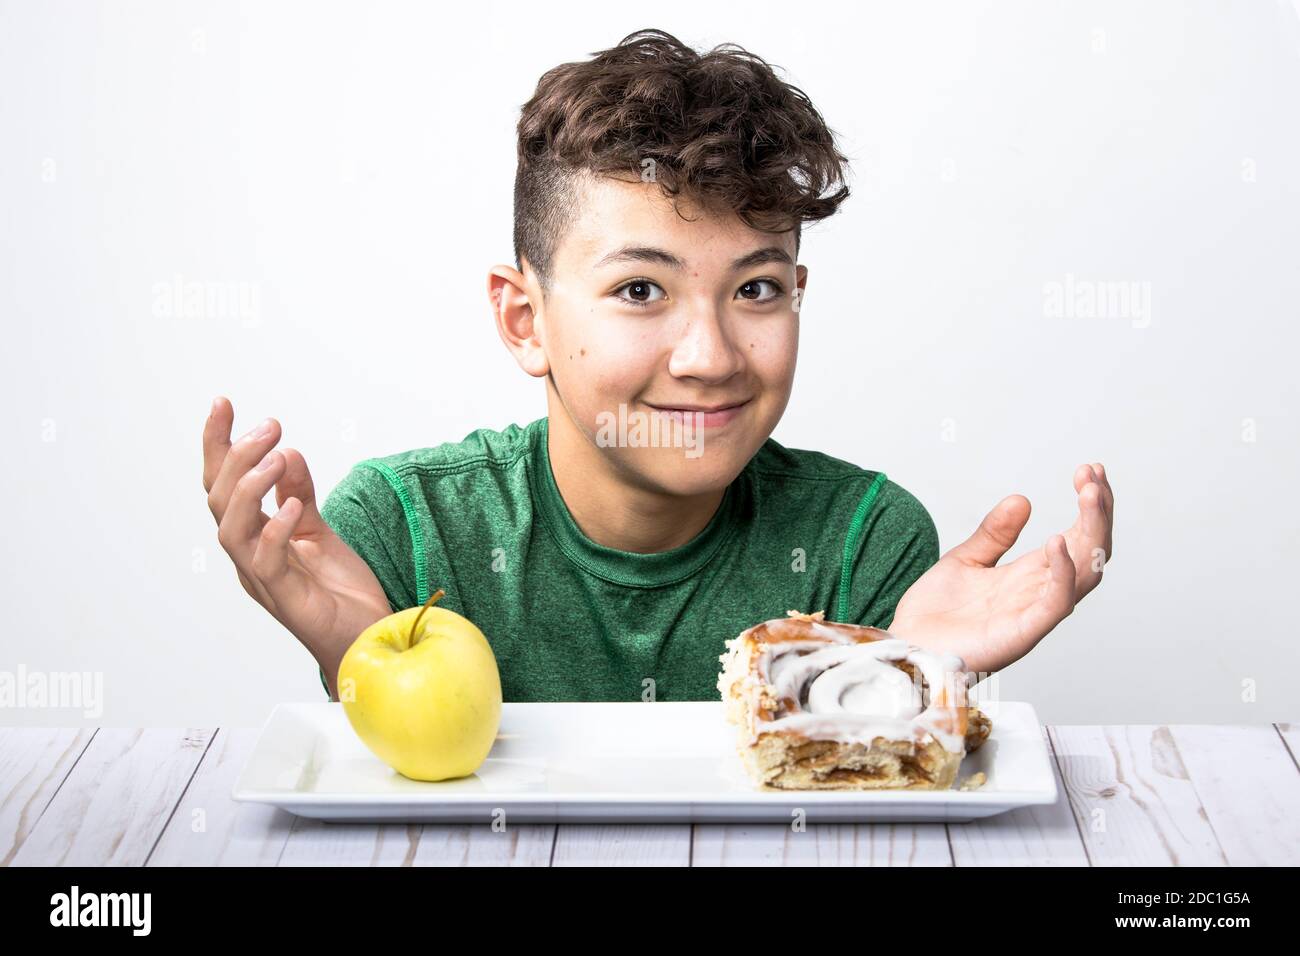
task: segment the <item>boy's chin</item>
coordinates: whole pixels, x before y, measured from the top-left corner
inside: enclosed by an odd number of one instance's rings
[[[673,448],[637,449],[627,462],[639,475],[643,482],[665,493],[683,497],[697,496],[725,489],[738,475],[751,457],[729,443],[717,442],[711,448],[707,439],[702,448]]]

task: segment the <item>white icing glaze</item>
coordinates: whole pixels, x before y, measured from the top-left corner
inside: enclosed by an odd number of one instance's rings
[[[810,738],[869,744],[877,737],[923,744],[928,735],[950,752],[964,752],[964,736],[942,726],[950,714],[948,708],[924,704],[921,685],[892,662],[907,662],[914,666],[932,692],[959,681],[964,665],[960,657],[930,653],[894,637],[858,642],[848,633],[801,616],[802,626],[819,639],[760,642],[757,652],[757,676],[784,705],[775,719],[764,719],[755,706],[751,714],[751,736],[788,729]]]

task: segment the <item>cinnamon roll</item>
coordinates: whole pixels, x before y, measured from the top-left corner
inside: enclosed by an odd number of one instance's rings
[[[988,717],[968,702],[962,658],[925,651],[880,629],[825,621],[822,610],[809,615],[791,610],[787,618],[764,621],[726,642],[718,684],[728,721],[738,726],[738,751],[749,774],[760,785],[785,789],[945,789],[953,786],[963,757],[983,743],[992,728]]]

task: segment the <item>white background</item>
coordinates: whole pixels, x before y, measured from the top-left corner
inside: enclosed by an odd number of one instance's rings
[[[213,395],[232,397],[238,434],[272,414],[315,471],[320,500],[355,462],[543,415],[543,384],[521,373],[495,335],[484,295],[486,269],[509,259],[516,114],[544,69],[612,45],[638,27],[662,27],[698,47],[733,40],[779,66],[818,106],[854,160],[853,195],[838,216],[806,232],[801,260],[810,267],[798,377],[776,440],[886,471],[932,510],[945,549],[959,543],[1002,495],[1021,491],[1036,505],[1020,554],[1073,520],[1072,469],[1082,461],[1105,461],[1118,495],[1115,555],[1102,586],[1032,654],[1001,675],[1002,697],[1031,700],[1046,723],[1263,722],[1297,718],[1297,321],[1300,311],[1300,20],[1292,3],[607,4],[0,3],[0,306],[3,322],[3,604],[0,669],[103,671],[107,725],[258,725],[278,700],[324,700],[314,661],[238,584],[203,498],[199,435]],[[1150,283],[1150,320],[1047,316],[1044,287],[1065,280]],[[256,290],[253,315],[159,315],[157,287],[177,280]],[[0,723],[80,724],[79,711],[3,709]]]

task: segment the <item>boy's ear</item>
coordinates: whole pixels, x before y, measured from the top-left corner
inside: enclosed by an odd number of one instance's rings
[[[539,313],[534,308],[534,301],[541,303],[542,297],[536,281],[507,265],[497,265],[489,271],[487,289],[490,303],[499,335],[522,369],[536,378],[549,374],[549,363],[539,335]]]

